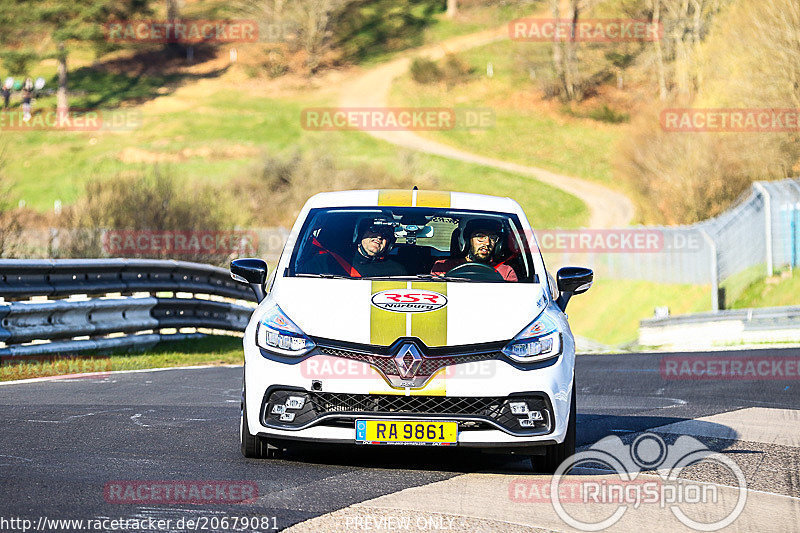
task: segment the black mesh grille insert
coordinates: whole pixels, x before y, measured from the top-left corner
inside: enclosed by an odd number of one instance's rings
[[[321,414],[336,413],[368,413],[446,415],[462,415],[483,416],[494,418],[498,416],[506,398],[490,397],[459,397],[425,396],[377,395],[329,393],[311,392],[308,396],[316,411]]]
[[[461,429],[485,429],[501,427],[515,434],[543,434],[552,430],[552,413],[545,398],[539,394],[515,395],[511,397],[485,397],[412,396],[383,394],[357,394],[275,389],[267,394],[262,415],[266,426],[290,429],[299,429],[316,423],[351,427],[355,419],[364,416],[397,418],[407,416],[416,418],[435,417],[452,417],[459,420]],[[541,415],[524,424],[520,421],[528,416],[512,412],[512,406],[519,406],[520,402],[531,411],[538,411]],[[297,404],[302,397],[302,405]],[[462,418],[474,419],[468,421]]]

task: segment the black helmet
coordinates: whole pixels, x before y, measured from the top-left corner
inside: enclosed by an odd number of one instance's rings
[[[387,238],[387,245],[384,254],[388,254],[396,241],[396,237],[394,229],[395,225],[387,220],[383,219],[365,218],[358,223],[353,235],[353,244],[359,244],[365,234],[369,231],[382,235]]]
[[[495,246],[493,253],[493,257],[497,257],[501,255],[504,241],[505,231],[502,223],[496,219],[486,218],[473,218],[466,222],[459,235],[460,252],[465,255],[470,252],[470,237],[476,232],[482,230],[491,233],[497,234],[499,238]]]

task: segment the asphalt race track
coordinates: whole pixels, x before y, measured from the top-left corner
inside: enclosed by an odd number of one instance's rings
[[[48,522],[55,519],[136,519],[171,520],[161,531],[187,531],[177,521],[198,520],[193,529],[211,531],[244,530],[219,521],[224,517],[259,517],[258,527],[244,527],[248,531],[292,528],[299,531],[367,531],[417,529],[487,531],[574,530],[568,525],[539,513],[519,512],[534,504],[515,501],[507,487],[516,480],[550,479],[532,475],[528,461],[512,456],[482,454],[478,452],[391,447],[296,450],[272,460],[245,460],[238,450],[238,433],[241,367],[212,367],[125,373],[0,385],[0,531],[21,531],[20,522],[8,522],[11,518],[31,520],[32,528],[49,531],[79,530]],[[748,503],[732,530],[747,530],[757,523],[760,531],[799,531],[800,527],[800,384],[797,374],[798,349],[762,350],[685,354],[690,358],[746,358],[774,369],[777,361],[794,362],[795,374],[760,375],[758,379],[689,379],[664,374],[664,362],[681,354],[581,355],[577,365],[578,409],[578,445],[584,449],[606,436],[615,435],[630,443],[645,430],[655,428],[668,444],[679,435],[690,435],[734,461],[747,477]],[[257,496],[243,503],[118,502],[108,496],[109,484],[164,481],[228,481],[256,486]],[[627,513],[630,521],[639,518],[653,531],[683,526],[651,521],[643,507]],[[705,482],[731,484],[710,468],[695,468],[688,477]],[[418,504],[427,521],[401,521],[416,512]],[[376,522],[380,513],[395,520]],[[480,504],[482,496],[495,504]]]

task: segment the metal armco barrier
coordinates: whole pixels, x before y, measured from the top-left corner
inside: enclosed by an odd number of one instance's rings
[[[163,340],[185,338],[182,334],[163,335],[157,332],[162,329],[203,328],[239,332],[245,329],[253,309],[246,306],[196,297],[201,294],[250,301],[256,300],[249,288],[232,280],[227,270],[213,266],[187,262],[127,259],[102,259],[98,260],[0,260],[0,297],[7,301],[0,304],[0,339],[6,346],[0,348],[0,357],[69,354],[89,351],[151,346]],[[97,296],[90,299],[57,299],[76,295]],[[18,301],[33,297],[47,297],[47,301]],[[175,295],[184,293],[192,297],[180,298]],[[171,293],[170,297],[162,297],[159,293]],[[32,341],[52,341],[27,344]]]
[[[705,348],[728,345],[773,342],[800,342],[800,306],[728,310],[641,320],[639,332],[639,344],[645,346],[660,346],[680,349]]]

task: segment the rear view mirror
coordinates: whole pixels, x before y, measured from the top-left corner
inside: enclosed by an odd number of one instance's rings
[[[230,267],[231,278],[239,282],[249,284],[255,295],[258,302],[261,302],[265,297],[265,287],[268,271],[267,263],[261,259],[255,258],[244,258],[233,260]]]
[[[593,270],[582,267],[562,267],[557,273],[557,284],[560,294],[556,303],[562,311],[565,311],[569,299],[574,295],[586,292],[591,286],[593,282]]]

